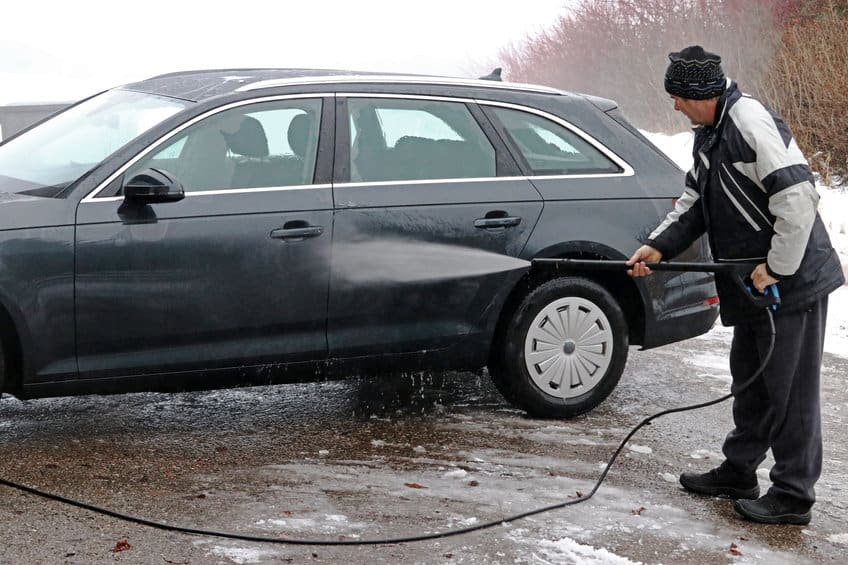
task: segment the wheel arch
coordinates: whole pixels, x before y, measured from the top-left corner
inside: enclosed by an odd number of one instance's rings
[[[646,323],[646,307],[647,303],[645,289],[624,272],[618,273],[611,271],[576,271],[572,273],[566,273],[546,266],[545,268],[532,268],[515,284],[506,301],[497,322],[489,357],[504,329],[521,300],[525,296],[535,288],[549,280],[571,274],[594,281],[609,291],[618,302],[624,314],[628,328],[629,342],[633,345],[643,345]],[[573,241],[553,245],[541,250],[532,257],[522,257],[527,260],[538,258],[564,258],[598,260],[624,260],[628,258],[613,248],[593,242],[585,241]]]

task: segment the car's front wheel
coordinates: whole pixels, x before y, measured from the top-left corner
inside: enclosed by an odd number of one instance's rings
[[[593,408],[606,398],[618,383],[626,362],[629,341],[627,324],[620,306],[605,288],[590,280],[577,277],[568,277],[547,281],[524,296],[504,323],[494,344],[489,366],[490,373],[497,387],[507,399],[534,416],[565,418],[576,416]]]

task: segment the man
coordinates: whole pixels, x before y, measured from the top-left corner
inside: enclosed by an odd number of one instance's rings
[[[720,57],[695,45],[669,55],[670,62],[665,77],[665,88],[674,101],[674,108],[687,116],[695,127],[694,164],[686,176],[684,193],[664,220],[627,262],[634,277],[651,274],[645,263],[673,258],[706,232],[715,261],[757,262],[749,277],[758,292],[775,283],[783,301],[774,315],[776,340],[772,358],[761,375],[746,390],[736,391],[760,366],[771,337],[766,311],[755,308],[727,275],[716,274],[722,323],[735,327],[729,360],[734,390],[733,416],[735,427],[724,440],[722,465],[703,474],[683,473],[679,479],[684,488],[695,493],[734,498],[736,511],[749,520],[766,523],[809,524],[815,496],[814,486],[821,473],[822,451],[819,397],[819,382],[828,294],[844,283],[840,262],[817,211],[818,196],[809,167],[785,123],[756,100],[740,92],[735,83],[724,77]],[[770,473],[772,487],[760,498],[756,471],[770,447],[776,463]]]

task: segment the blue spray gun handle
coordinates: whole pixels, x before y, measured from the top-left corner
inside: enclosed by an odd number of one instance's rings
[[[755,306],[763,308],[770,308],[774,311],[776,311],[781,302],[779,291],[776,283],[767,286],[761,294],[755,289],[749,277],[746,277],[743,283],[747,291],[748,298],[753,302]],[[734,277],[738,284],[742,282],[740,278]]]
[[[771,294],[775,302],[771,304],[771,309],[776,311],[780,301],[780,296],[776,282],[766,287],[763,294],[767,295]]]

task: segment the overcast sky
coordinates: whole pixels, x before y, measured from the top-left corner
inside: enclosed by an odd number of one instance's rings
[[[497,55],[501,47],[547,28],[562,10],[567,0],[424,0],[418,3],[400,0],[275,0],[202,1],[144,0],[133,2],[94,0],[13,2],[4,2],[0,30],[0,103],[73,100],[101,89],[161,73],[185,69],[235,67],[308,67],[425,73],[458,76],[486,73],[497,64]]]

